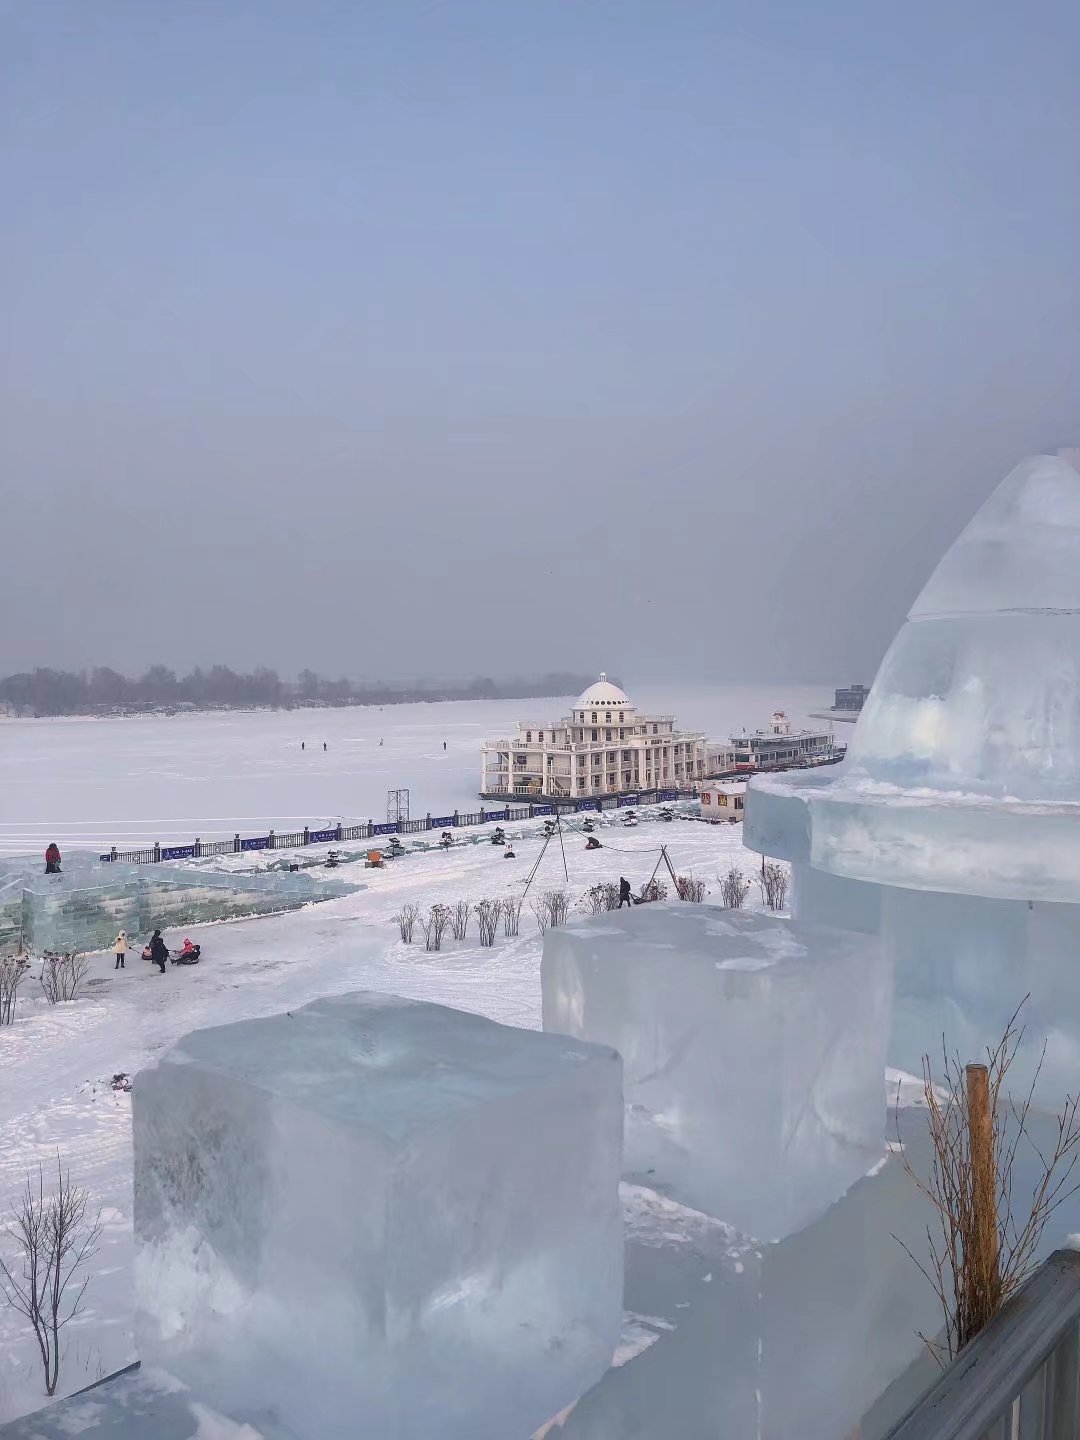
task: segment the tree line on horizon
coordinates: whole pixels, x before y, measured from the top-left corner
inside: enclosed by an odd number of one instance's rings
[[[483,675],[461,685],[431,683],[407,685],[325,678],[306,668],[293,681],[281,678],[276,670],[259,666],[249,673],[236,672],[227,666],[196,667],[184,677],[164,665],[153,665],[140,677],[128,677],[106,666],[74,672],[40,668],[0,678],[0,699],[18,712],[42,717],[112,711],[187,708],[224,708],[373,705],[434,701],[540,697],[581,692],[594,677],[556,671],[532,678],[518,677],[497,681]]]

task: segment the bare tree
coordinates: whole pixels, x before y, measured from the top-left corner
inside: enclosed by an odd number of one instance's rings
[[[503,901],[496,899],[482,899],[476,903],[475,909],[479,934],[480,946],[485,947],[490,947],[494,945],[496,931],[499,918],[503,908]]]
[[[0,1281],[8,1304],[27,1319],[33,1330],[42,1363],[47,1396],[55,1395],[61,1363],[60,1332],[80,1311],[90,1276],[81,1273],[97,1250],[102,1230],[100,1212],[92,1221],[87,1218],[87,1193],[65,1174],[57,1156],[58,1183],[55,1194],[45,1196],[42,1166],[38,1168],[37,1187],[29,1174],[3,1233],[14,1245],[18,1257],[10,1260],[0,1257]]]
[[[472,912],[471,904],[466,900],[458,900],[450,910],[449,921],[453,937],[459,941],[466,937],[469,918]]]
[[[546,891],[543,898],[547,907],[550,927],[556,927],[565,924],[569,914],[570,906],[570,895],[563,889]]]
[[[692,876],[680,876],[676,880],[676,889],[681,901],[692,903],[702,903],[705,895],[705,882]]]
[[[1039,1146],[1029,1129],[1032,1100],[1042,1065],[1041,1057],[1026,1096],[1019,1104],[1003,1095],[1003,1085],[1025,1031],[1016,1024],[1026,996],[993,1051],[987,1050],[991,1158],[997,1226],[995,1263],[988,1265],[977,1194],[977,1165],[973,1164],[971,1117],[965,1098],[965,1068],[958,1055],[943,1054],[943,1078],[935,1083],[929,1056],[923,1056],[923,1075],[932,1150],[928,1177],[918,1176],[905,1156],[906,1172],[938,1213],[942,1232],[937,1236],[927,1228],[928,1259],[925,1265],[904,1246],[938,1295],[945,1322],[944,1344],[921,1337],[941,1364],[953,1358],[1016,1292],[1035,1267],[1034,1256],[1050,1216],[1079,1186],[1071,1179],[1080,1149],[1080,1098],[1068,1098],[1056,1121],[1056,1136],[1051,1145]],[[1030,1196],[1014,1207],[1013,1182],[1018,1152],[1029,1145],[1038,1160],[1035,1183]]]
[[[504,927],[504,934],[507,938],[519,936],[520,917],[523,903],[523,896],[512,896],[504,898],[501,902],[501,911]]]
[[[778,862],[770,861],[764,863],[758,880],[763,902],[772,911],[781,911],[784,907],[790,878],[787,867]]]
[[[0,957],[0,1026],[12,1024],[17,1000],[18,989],[30,970],[30,962],[24,955]]]
[[[530,907],[535,917],[538,928],[541,934],[546,934],[550,924],[550,915],[545,896],[543,894],[534,897],[530,903]]]
[[[450,908],[440,903],[432,906],[427,917],[420,917],[420,924],[424,932],[425,940],[425,950],[433,952],[441,950],[442,939],[450,916]]]
[[[719,882],[722,902],[726,908],[742,908],[750,887],[750,882],[737,866],[732,865],[724,875],[716,875]]]
[[[402,943],[411,943],[412,941],[416,922],[421,912],[421,907],[416,904],[411,903],[403,905],[394,918],[398,926]]]
[[[639,903],[652,903],[665,899],[667,894],[667,885],[654,877],[644,884],[639,895]]]
[[[45,950],[42,959],[42,967],[39,978],[42,989],[49,1003],[54,1005],[76,999],[79,988],[86,975],[88,968],[88,959],[75,951],[61,953]]]

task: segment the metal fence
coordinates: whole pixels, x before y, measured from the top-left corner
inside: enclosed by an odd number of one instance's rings
[[[931,1389],[889,1433],[887,1440],[1067,1440],[1076,1440],[1080,1429],[1080,1252],[1061,1249],[1050,1256],[995,1319],[960,1354]]]
[[[199,837],[189,844],[145,847],[123,850],[114,847],[99,856],[100,860],[142,864],[272,849],[295,849],[309,845],[371,839],[480,825],[492,822],[514,822],[536,818],[671,802],[684,798],[696,798],[697,790],[684,788],[669,788],[621,795],[504,807],[500,809],[426,816],[421,819],[316,828],[306,827],[301,831],[285,832],[271,831],[261,836],[243,837],[237,832],[231,840],[203,842]]]

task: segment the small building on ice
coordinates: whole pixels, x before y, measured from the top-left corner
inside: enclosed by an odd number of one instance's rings
[[[726,782],[713,782],[701,788],[700,796],[701,818],[712,823],[731,822],[742,821],[747,787],[747,781],[728,781]]]
[[[528,797],[573,798],[632,793],[642,789],[691,786],[706,774],[706,739],[704,733],[677,730],[673,714],[642,714],[627,695],[602,675],[577,700],[570,714],[555,721],[520,721],[514,737],[487,740],[482,749],[481,797],[486,798]]]

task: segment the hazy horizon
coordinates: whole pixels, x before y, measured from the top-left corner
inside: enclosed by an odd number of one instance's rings
[[[746,8],[716,3],[607,5],[236,0],[228,5],[166,6],[131,0],[0,0],[0,173],[10,213],[1,233],[0,458],[9,621],[0,637],[0,675],[32,667],[190,670],[196,663],[381,679],[606,670],[626,679],[869,680],[937,558],[992,487],[1026,454],[1080,441],[1080,182],[1074,156],[1080,125],[1080,10],[1066,4],[938,7],[923,0],[890,12],[837,0]]]

